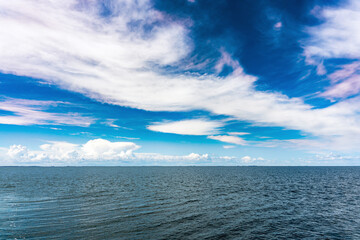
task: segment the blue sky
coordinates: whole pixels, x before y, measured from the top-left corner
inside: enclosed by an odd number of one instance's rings
[[[3,1],[0,7],[0,165],[360,165],[360,28],[360,4],[356,1],[221,1],[213,2],[196,0],[158,1],[33,1]]]

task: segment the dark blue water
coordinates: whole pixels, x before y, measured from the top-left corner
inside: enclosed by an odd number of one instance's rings
[[[77,167],[55,168],[25,167],[1,167],[0,172],[0,239],[194,239],[360,239],[360,167],[355,167]]]

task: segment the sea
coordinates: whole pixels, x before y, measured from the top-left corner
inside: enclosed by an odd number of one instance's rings
[[[128,240],[167,239],[322,239],[360,239],[360,167],[219,167],[191,167],[0,167],[0,239],[124,239]]]

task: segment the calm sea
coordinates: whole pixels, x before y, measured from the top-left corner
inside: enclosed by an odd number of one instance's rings
[[[0,167],[0,239],[164,239],[360,239],[360,167],[66,167],[62,168],[56,167],[43,168],[39,167]]]

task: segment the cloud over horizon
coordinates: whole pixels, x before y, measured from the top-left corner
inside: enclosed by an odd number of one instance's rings
[[[0,125],[5,133],[22,132],[26,136],[24,129],[31,129],[26,139],[67,139],[42,145],[37,152],[22,145],[14,145],[9,149],[8,158],[21,159],[31,162],[39,160],[50,162],[59,159],[84,163],[98,161],[138,161],[141,156],[146,164],[150,159],[171,164],[182,161],[187,164],[204,162],[213,163],[218,160],[227,163],[235,160],[230,157],[213,157],[225,152],[235,155],[236,161],[247,162],[255,161],[258,148],[266,152],[270,148],[308,153],[316,149],[360,153],[360,35],[356,23],[360,22],[360,4],[354,0],[344,2],[323,4],[316,1],[298,2],[298,9],[290,9],[286,1],[277,3],[267,2],[260,6],[256,1],[245,6],[243,2],[213,3],[205,5],[201,2],[173,2],[165,3],[149,0],[134,1],[122,0],[100,1],[81,1],[77,0],[57,1],[16,0],[0,2],[0,84],[2,96],[0,100]],[[114,138],[137,140],[149,149],[163,149],[155,144],[177,146],[165,153],[141,153],[135,143],[105,141]],[[193,151],[191,146],[195,142],[201,151]],[[244,10],[253,16],[250,20],[242,14]],[[70,144],[92,138],[85,144]],[[13,140],[0,139],[2,146]]]
[[[187,155],[165,155],[157,153],[140,153],[134,152],[141,147],[133,142],[113,142],[103,139],[92,139],[83,144],[75,144],[67,142],[49,142],[39,146],[40,150],[31,150],[27,147],[22,145],[12,145],[8,148],[0,148],[0,158],[1,156],[0,166],[15,165],[46,166],[66,166],[89,165],[155,165],[199,165],[203,164],[218,165],[224,164],[234,165],[241,164],[242,160],[235,157],[223,156],[218,156],[206,154],[191,153]]]

